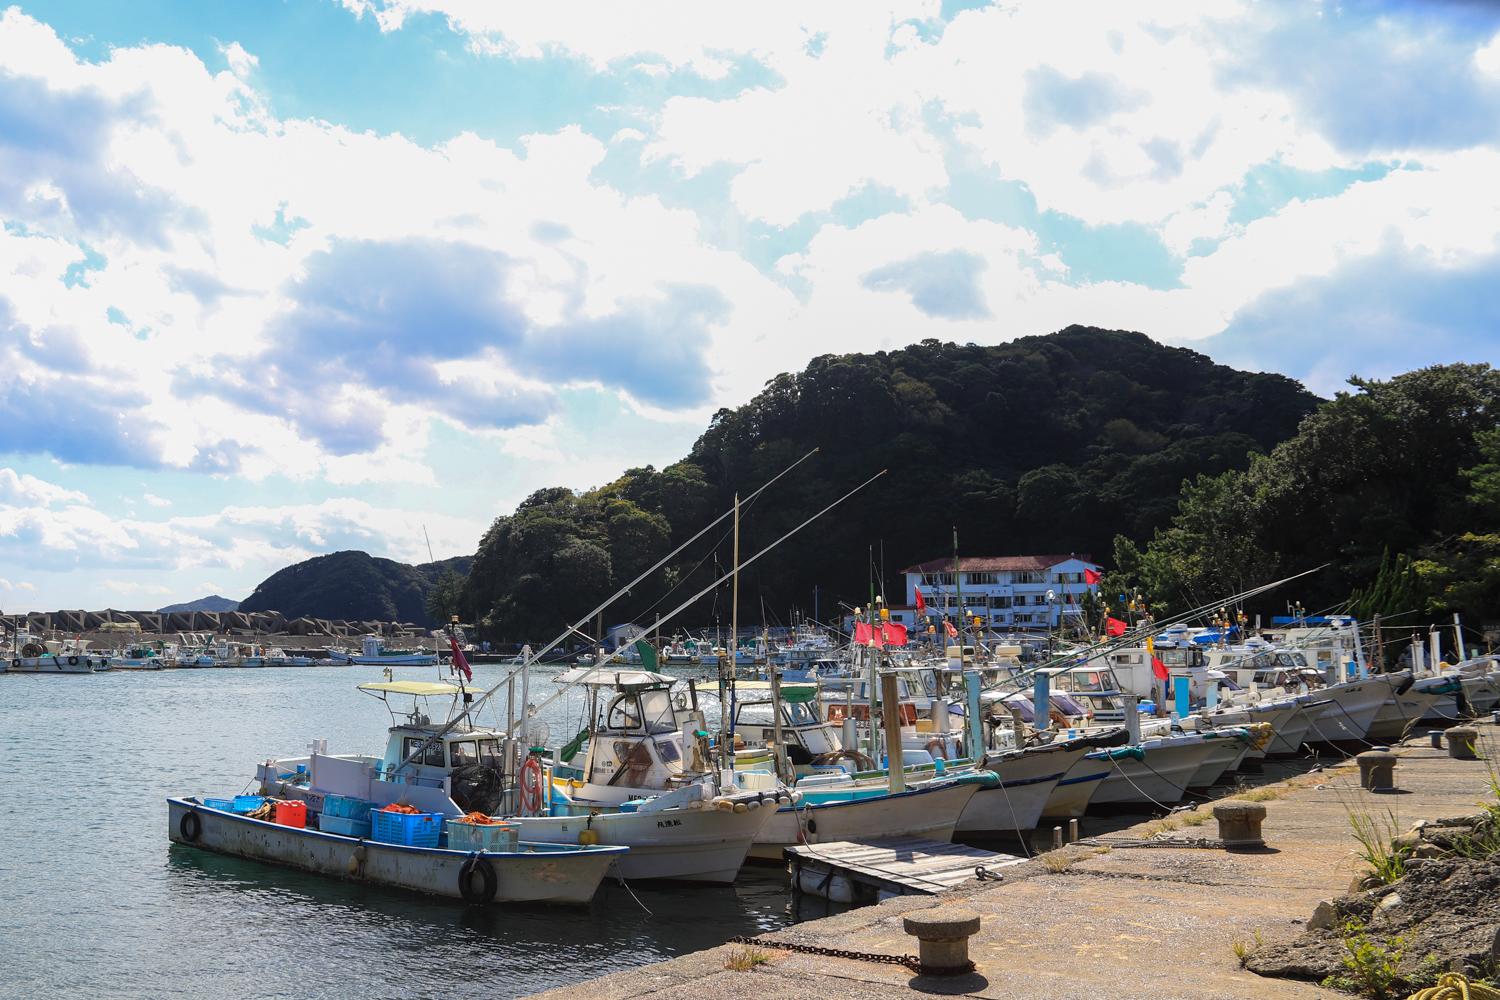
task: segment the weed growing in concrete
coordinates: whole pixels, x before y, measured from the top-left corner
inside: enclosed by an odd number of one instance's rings
[[[1345,807],[1354,836],[1360,846],[1359,855],[1369,864],[1372,874],[1382,884],[1391,884],[1404,876],[1409,853],[1408,848],[1395,846],[1391,842],[1399,832],[1399,825],[1389,808],[1383,816],[1373,813],[1361,805],[1346,803]]]
[[[1076,859],[1061,852],[1049,852],[1039,856],[1040,861],[1052,874],[1060,873],[1070,868]]]
[[[1261,931],[1257,929],[1253,933],[1250,941],[1237,937],[1231,942],[1231,948],[1241,968],[1244,968],[1250,956],[1264,944]]]
[[[752,946],[740,946],[731,949],[726,956],[724,964],[725,969],[733,971],[748,971],[760,965],[771,963],[773,955],[769,952]]]
[[[1341,989],[1377,1000],[1388,1000],[1402,981],[1398,967],[1403,956],[1405,940],[1402,936],[1392,937],[1386,945],[1367,936],[1365,924],[1356,919],[1351,919],[1344,924],[1341,932],[1345,953],[1341,960],[1345,973],[1328,977],[1321,985],[1330,988]]]

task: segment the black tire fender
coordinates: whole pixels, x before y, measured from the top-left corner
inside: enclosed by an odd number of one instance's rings
[[[182,838],[189,842],[196,842],[201,835],[202,829],[201,819],[195,810],[189,810],[183,814],[178,825],[178,831]]]
[[[77,666],[79,662],[79,658],[75,655],[73,655],[68,657],[68,666]]]
[[[488,860],[476,853],[470,855],[461,868],[459,875],[459,887],[462,898],[468,903],[479,904],[487,904],[494,899],[497,889],[497,880],[493,869]],[[483,885],[477,892],[473,883],[473,876],[477,873]]]

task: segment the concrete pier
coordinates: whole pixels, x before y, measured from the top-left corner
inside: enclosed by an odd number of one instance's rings
[[[1348,817],[1350,807],[1394,812],[1399,831],[1416,820],[1469,813],[1488,793],[1490,762],[1454,760],[1422,735],[1397,748],[1402,776],[1400,794],[1363,790],[1353,759],[1235,796],[1265,804],[1265,848],[1226,853],[1218,843],[1211,806],[1076,844],[1007,870],[1004,882],[981,882],[934,897],[903,897],[763,935],[761,946],[772,959],[747,971],[727,970],[724,946],[540,995],[550,1000],[625,1000],[638,997],[796,998],[897,997],[938,994],[996,998],[1110,997],[1115,998],[1312,998],[1332,995],[1314,983],[1262,978],[1241,969],[1233,946],[1295,937],[1322,900],[1339,896],[1362,871]],[[947,978],[921,976],[902,966],[775,949],[775,941],[886,955],[910,955],[915,951],[903,918],[932,907],[961,908],[980,917],[980,929],[967,943],[976,972]],[[1487,722],[1476,727],[1479,757],[1500,758],[1496,726]]]

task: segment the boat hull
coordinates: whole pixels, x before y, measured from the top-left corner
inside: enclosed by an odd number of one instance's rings
[[[1208,754],[1189,779],[1189,788],[1206,788],[1214,784],[1225,774],[1236,770],[1249,751],[1251,741],[1237,737],[1230,736],[1222,738],[1205,737],[1205,741],[1213,745]]]
[[[1307,736],[1307,741],[1331,744],[1352,741],[1364,741],[1375,718],[1386,701],[1393,697],[1394,689],[1409,674],[1403,673],[1368,678],[1335,685],[1315,691],[1316,698],[1331,702],[1313,717]]]
[[[972,798],[960,816],[955,832],[965,834],[1022,834],[1036,827],[1058,783],[1090,748],[1081,745],[1074,747],[1042,748],[1032,751],[987,758],[983,766],[1001,778],[998,787],[983,789]]]
[[[1098,786],[1089,805],[1121,804],[1149,806],[1174,804],[1183,798],[1193,775],[1215,748],[1211,742],[1197,738],[1190,741],[1180,740],[1148,742],[1140,745],[1146,759],[1139,760],[1132,756],[1121,755],[1108,762],[1112,767],[1111,772]]]
[[[98,662],[95,658],[75,655],[49,656],[40,657],[14,658],[8,662],[8,671],[18,673],[81,674],[90,674],[96,672],[96,666]]]
[[[413,655],[369,656],[354,656],[350,658],[350,662],[355,665],[370,665],[395,667],[414,666],[434,666],[438,664],[438,658],[431,654],[415,654]]]
[[[1371,742],[1388,743],[1400,741],[1412,727],[1445,700],[1452,702],[1452,693],[1446,686],[1432,690],[1420,690],[1416,686],[1399,695],[1393,694],[1377,711],[1366,737]]]
[[[756,836],[750,850],[750,858],[780,862],[787,846],[847,840],[905,836],[950,842],[959,817],[981,786],[976,783],[949,783],[875,797],[781,807]]]
[[[676,880],[727,884],[734,881],[747,856],[754,838],[769,821],[776,810],[771,805],[742,812],[712,808],[659,810],[655,812],[603,813],[591,816],[531,817],[509,820],[518,823],[522,841],[574,845],[583,831],[592,829],[601,845],[628,847],[629,852],[616,858],[608,874],[630,880]]]
[[[466,852],[401,846],[280,825],[208,808],[190,799],[168,799],[168,834],[171,841],[221,853],[332,876],[461,899],[461,871],[472,855]],[[623,851],[619,848],[562,851],[550,845],[528,851],[525,844],[520,852],[483,855],[495,874],[496,889],[492,902],[545,902],[583,904],[590,900],[609,867]],[[189,812],[197,816],[196,837],[189,837],[192,827],[183,820]]]
[[[1104,779],[1108,777],[1113,769],[1109,762],[1084,755],[1058,782],[1044,805],[1042,815],[1048,818],[1060,818],[1067,819],[1083,817],[1095,793]]]

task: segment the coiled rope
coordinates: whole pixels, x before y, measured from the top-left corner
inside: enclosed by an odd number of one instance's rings
[[[1478,982],[1471,982],[1464,974],[1448,972],[1439,976],[1437,984],[1410,994],[1407,1000],[1500,1000],[1500,989]]]

